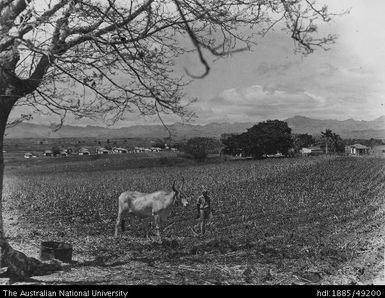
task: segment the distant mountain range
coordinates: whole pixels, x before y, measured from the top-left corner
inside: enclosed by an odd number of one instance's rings
[[[324,131],[326,129],[330,129],[344,138],[354,138],[367,139],[374,138],[385,139],[385,116],[382,116],[374,120],[370,121],[359,121],[352,119],[345,120],[341,121],[335,120],[318,120],[300,116],[296,116],[285,120],[292,129],[292,132],[297,133],[306,133],[314,135],[320,135],[320,131]]]
[[[59,130],[55,132],[52,126],[27,123],[22,123],[17,126],[6,130],[6,138],[37,138],[41,139],[48,138],[116,138],[159,138],[168,137],[168,131],[161,125],[140,125],[128,127],[116,128],[108,128],[96,126],[75,126],[65,125]],[[360,138],[364,139],[375,138],[385,139],[385,116],[382,116],[372,121],[359,121],[352,119],[342,121],[336,120],[321,120],[300,116],[296,116],[285,120],[292,129],[292,133],[306,133],[314,135],[318,135],[327,128],[340,135],[344,138]],[[177,123],[168,126],[174,138],[179,139],[202,136],[203,137],[215,137],[219,138],[222,133],[240,133],[251,127],[256,123],[247,122],[245,123],[212,123],[205,125],[200,125]]]

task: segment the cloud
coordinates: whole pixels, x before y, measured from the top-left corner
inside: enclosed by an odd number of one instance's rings
[[[273,66],[264,65],[262,69],[269,69],[263,76],[266,80],[262,80],[265,84],[256,84],[241,88],[230,88],[209,99],[198,102],[200,121],[207,122],[223,119],[234,122],[251,121],[262,121],[268,119],[284,119],[298,115],[302,115],[322,119],[337,119],[342,120],[350,118],[369,120],[375,118],[384,113],[384,109],[374,111],[375,106],[380,107],[384,100],[384,96],[380,96],[380,93],[372,92],[378,81],[371,72],[366,72],[363,68],[334,66],[327,63],[322,63],[319,68],[309,69],[306,76],[304,72],[294,73],[292,69],[298,67],[293,63],[288,63],[281,68],[279,65]],[[273,81],[270,77],[270,70],[275,76]]]
[[[329,104],[324,97],[305,91],[289,92],[285,90],[276,89],[272,92],[261,85],[253,85],[246,88],[232,88],[225,90],[217,96],[205,101],[200,102],[197,112],[206,122],[226,118],[234,122],[251,121],[260,121],[268,119],[281,119],[301,114],[306,115],[315,110],[324,110]]]

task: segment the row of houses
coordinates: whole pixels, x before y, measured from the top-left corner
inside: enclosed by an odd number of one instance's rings
[[[95,149],[95,154],[117,154],[138,153],[155,152],[159,152],[165,150],[158,147],[145,148],[143,147],[136,147],[131,150],[125,148],[117,147],[111,148],[113,149],[108,149],[104,147],[99,147]],[[75,154],[75,150],[71,149],[64,149],[59,152],[55,152],[52,150],[45,150],[41,155],[46,157],[57,156],[62,156],[64,157]],[[77,155],[84,156],[91,155],[91,151],[87,148],[83,147],[77,151]],[[24,153],[24,158],[34,158],[38,155],[30,152]],[[170,151],[177,151],[177,148],[169,148]]]
[[[167,148],[163,149],[158,147],[153,147],[149,148],[143,147],[135,147],[131,150],[129,150],[125,148],[120,148],[116,147],[111,150],[106,149],[106,148],[101,147],[96,149],[96,153],[99,154],[111,154],[139,153],[158,152],[164,151],[166,150],[175,152],[178,149],[174,148]]]
[[[42,154],[41,152],[41,156],[49,157],[54,156],[61,156],[65,157],[71,155],[69,154],[73,154],[67,151],[69,150],[63,150],[58,153],[55,154],[53,150],[45,150]],[[28,152],[24,154],[24,158],[34,158],[38,157],[38,155],[34,153],[30,152]]]
[[[123,148],[115,147],[110,150],[102,147],[99,147],[95,149],[95,153],[98,154],[121,154],[130,152],[127,149]],[[84,156],[87,155],[91,155],[91,151],[87,148],[82,147],[78,151],[78,155]],[[65,150],[61,150],[59,154],[55,154],[58,155],[63,156],[67,156],[75,153],[74,150],[70,149],[63,149]],[[53,156],[55,155],[53,151],[54,150],[45,150],[43,154],[43,156]]]
[[[360,144],[355,144],[353,145],[345,146],[345,154],[357,156],[366,155],[370,153],[370,147]],[[325,146],[319,145],[321,146],[313,146],[305,148],[305,147],[300,150],[300,153],[305,156],[310,155],[318,155],[326,153]]]
[[[153,147],[149,148],[141,147],[136,147],[130,152],[133,153],[138,153],[153,152],[170,151],[174,152],[178,151],[178,149],[170,147],[167,147],[163,149],[159,147]]]
[[[98,147],[100,148],[96,148],[96,154],[125,154],[129,152],[128,149],[125,148],[115,147],[110,150],[106,148],[102,147]]]
[[[345,146],[345,155],[359,156],[366,155],[370,154],[370,147],[360,144],[355,144],[353,145]],[[325,145],[321,144],[320,145],[316,145],[308,147],[304,147],[299,150],[299,153],[303,156],[315,156],[325,154],[326,150]],[[266,158],[279,158],[286,157],[282,153],[278,152],[275,154],[264,154],[263,157]],[[244,159],[246,157],[242,152],[235,154],[235,157],[242,158]],[[295,153],[293,148],[289,150],[288,156],[294,156]],[[385,147],[382,151],[383,154],[385,154]]]

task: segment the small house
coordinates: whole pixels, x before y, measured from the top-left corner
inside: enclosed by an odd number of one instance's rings
[[[111,152],[105,148],[101,147],[100,147],[96,149],[96,153],[99,154],[108,154]]]
[[[80,155],[84,155],[82,156],[86,155],[90,155],[90,153],[88,149],[86,148],[82,148],[80,149],[78,154]]]
[[[54,155],[52,150],[45,150],[43,154],[41,155],[48,157],[50,157]]]
[[[118,152],[122,154],[124,154],[128,153],[128,150],[124,148],[118,148]]]
[[[145,152],[145,148],[141,147],[135,147],[134,149],[134,153],[140,153]]]
[[[304,147],[300,149],[300,153],[304,156],[306,156],[313,155],[311,156],[323,154],[324,152],[321,148],[320,146],[313,146],[311,147]]]
[[[128,150],[124,148],[120,148],[116,147],[112,149],[113,153],[122,154],[128,153]]]
[[[355,145],[348,146],[345,149],[346,152],[351,155],[355,155],[359,156],[361,155],[365,155],[369,154],[369,150],[370,148],[364,145],[360,144],[353,144]]]
[[[28,158],[27,159],[31,158],[35,158],[37,156],[33,154],[34,153],[28,152],[24,154],[24,158]]]
[[[60,156],[64,157],[68,157],[69,155],[68,150],[65,149],[60,151]]]

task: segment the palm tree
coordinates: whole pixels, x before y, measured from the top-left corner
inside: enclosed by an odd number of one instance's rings
[[[325,153],[328,154],[328,144],[330,139],[333,138],[333,133],[331,129],[326,129],[325,132],[322,132],[321,130],[321,137],[325,139]]]

